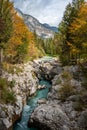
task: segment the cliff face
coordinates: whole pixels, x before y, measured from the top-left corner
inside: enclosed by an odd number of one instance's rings
[[[12,130],[12,125],[13,127],[14,122],[21,118],[21,115],[24,104],[26,104],[27,97],[35,93],[37,89],[38,84],[38,80],[35,74],[34,73],[34,69],[30,63],[26,63],[28,64],[20,65],[21,66],[17,65],[16,65],[14,69],[14,73],[3,72],[3,76],[2,77],[7,79],[9,81],[15,81],[15,85],[12,89],[15,94],[16,100],[16,102],[14,104],[8,103],[7,104],[2,102],[1,104],[0,102],[0,130]],[[19,73],[17,73],[18,70],[16,69],[20,69],[22,71]]]

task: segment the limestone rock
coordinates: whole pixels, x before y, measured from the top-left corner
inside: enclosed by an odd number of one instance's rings
[[[38,89],[43,89],[47,87],[44,85],[38,85]]]
[[[20,66],[18,65],[15,66],[14,73],[3,72],[3,73],[2,77],[7,79],[9,81],[15,81],[14,87],[12,87],[12,89],[15,94],[17,101],[13,104],[8,104],[10,103],[4,104],[6,103],[0,103],[0,130],[12,130],[12,127],[15,121],[19,120],[21,118],[22,108],[23,110],[23,105],[27,103],[26,102],[27,97],[35,93],[37,89],[38,83],[38,79],[34,73],[34,69],[30,63],[27,63],[23,65],[20,64]],[[17,71],[20,70],[22,71],[18,73],[17,72]],[[17,70],[15,69],[19,69]]]
[[[29,121],[29,126],[34,126],[39,127],[40,130],[70,130],[69,125],[70,127],[70,122],[67,116],[61,109],[59,105],[52,103],[53,104],[47,103],[49,104],[45,104],[41,105],[35,109],[31,116],[31,117]]]
[[[78,120],[78,124],[80,128],[84,128],[84,130],[87,130],[87,110],[85,111],[83,111],[80,116]]]
[[[44,99],[39,99],[38,102],[38,104],[46,104],[46,102],[47,100],[43,98]]]
[[[62,68],[56,58],[47,58],[46,60],[46,57],[44,57],[38,60],[34,60],[34,65],[33,65],[35,69],[35,71],[38,76],[38,78],[41,78],[41,76],[46,79],[48,80],[52,80],[55,75],[59,74],[62,70]]]

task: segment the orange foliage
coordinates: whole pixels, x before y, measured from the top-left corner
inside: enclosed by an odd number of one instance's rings
[[[29,30],[25,24],[24,23],[21,17],[19,17],[16,13],[13,18],[14,23],[13,24],[13,29],[14,27],[12,35],[9,41],[8,40],[8,45],[7,52],[9,56],[10,56],[10,55],[14,57],[15,56],[16,56],[18,52],[17,51],[17,47],[21,46],[27,43],[28,45],[26,49],[27,49],[27,57],[34,57],[34,58],[39,56],[39,51],[35,44],[36,40],[35,42],[35,37],[33,33],[29,31]],[[28,58],[31,59],[33,58]]]
[[[83,4],[82,5],[79,10],[77,18],[72,22],[70,27],[69,28],[69,33],[71,37],[70,36],[71,39],[71,43],[73,47],[74,45],[74,50],[71,51],[75,52],[80,53],[80,55],[86,54],[87,56],[86,52],[87,54],[87,2],[86,2]]]
[[[78,33],[80,34],[80,33],[83,34],[81,33],[86,33],[87,31],[87,2],[85,2],[81,7],[78,13],[78,17],[74,20],[69,29],[70,29],[70,33],[75,33],[73,34]]]
[[[19,45],[23,44],[23,39],[27,39],[26,40],[29,44],[31,40],[33,36],[34,35],[30,32],[29,31],[27,27],[26,27],[21,17],[19,17],[16,13],[13,18],[14,19],[13,28],[14,28],[13,31],[12,35],[8,43],[10,44],[8,44],[9,46],[8,50],[9,48],[9,53],[13,54],[17,53],[16,52],[15,48]]]

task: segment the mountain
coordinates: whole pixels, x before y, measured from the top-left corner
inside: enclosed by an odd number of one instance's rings
[[[37,35],[43,38],[53,38],[54,36],[54,31],[50,29],[42,24],[35,18],[32,16],[27,14],[23,14],[20,10],[16,8],[17,14],[22,17],[25,23],[28,27],[30,31],[35,32],[36,32]]]
[[[58,28],[54,26],[50,26],[49,24],[45,23],[44,22],[43,26],[55,32],[58,32]]]

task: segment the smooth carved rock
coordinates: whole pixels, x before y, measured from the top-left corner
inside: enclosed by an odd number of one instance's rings
[[[44,85],[38,85],[38,89],[43,89],[47,87]]]

